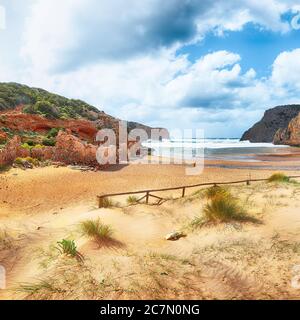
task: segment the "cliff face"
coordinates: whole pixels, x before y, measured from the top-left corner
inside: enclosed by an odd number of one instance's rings
[[[285,130],[289,127],[289,125],[294,118],[297,117],[300,111],[300,105],[289,105],[285,106],[280,106],[267,110],[264,115],[262,119],[258,122],[251,128],[244,133],[240,141],[248,140],[251,142],[270,142],[288,144],[288,139],[286,138],[288,134]],[[294,130],[295,125],[294,123],[293,129],[291,126],[290,130]],[[295,138],[292,143],[295,145]],[[298,141],[298,145],[300,143],[299,136]]]
[[[274,144],[284,144],[294,146],[300,146],[300,113],[298,113],[298,115],[290,121],[287,127],[279,129],[276,133],[273,140]]]

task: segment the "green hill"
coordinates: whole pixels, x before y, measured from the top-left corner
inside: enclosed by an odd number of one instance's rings
[[[59,95],[51,93],[45,90],[37,88],[31,88],[25,85],[14,83],[0,83],[0,111],[13,109],[20,105],[24,105],[23,113],[38,114],[48,118],[57,119],[77,119],[82,118],[90,120],[97,120],[100,114],[105,114],[96,108],[80,100],[69,99]]]

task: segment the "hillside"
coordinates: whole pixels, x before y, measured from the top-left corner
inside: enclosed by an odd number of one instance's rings
[[[263,117],[260,121],[255,124],[248,130],[242,135],[241,141],[248,140],[251,142],[272,142],[279,143],[278,139],[274,139],[278,130],[283,130],[287,128],[292,120],[297,117],[300,111],[300,105],[288,105],[284,106],[278,106],[274,108],[270,109],[265,112]],[[281,139],[280,143],[285,144],[289,144],[287,139]],[[297,142],[294,141],[294,144],[300,144],[300,135]]]
[[[118,123],[119,119],[113,117],[81,100],[69,99],[59,95],[51,93],[45,90],[37,88],[31,88],[27,86],[16,83],[0,83],[0,144],[4,144],[15,135],[19,135],[22,139],[22,142],[33,146],[36,144],[53,145],[55,136],[60,129],[68,129],[73,134],[83,140],[90,142],[94,142],[96,131],[102,128],[113,128],[118,133]],[[130,129],[137,128],[144,128],[148,133],[151,128],[135,122],[129,122],[128,126]]]

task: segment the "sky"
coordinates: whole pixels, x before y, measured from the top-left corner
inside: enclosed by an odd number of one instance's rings
[[[203,129],[205,137],[240,137],[242,133],[260,119],[266,109],[284,104],[300,103],[300,2],[292,0],[167,0],[0,0],[0,82],[17,82],[51,91],[68,97],[81,99],[118,118],[170,129]]]

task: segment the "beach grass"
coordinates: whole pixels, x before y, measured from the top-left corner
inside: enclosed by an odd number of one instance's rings
[[[217,185],[209,188],[204,191],[204,194],[207,199],[212,199],[217,196],[222,196],[223,198],[230,197],[231,197],[231,195],[229,191],[223,187],[217,186]]]
[[[101,244],[101,243],[112,239],[113,232],[112,228],[108,225],[103,224],[100,219],[95,219],[97,220],[90,220],[82,221],[80,224],[80,228],[83,235],[94,240],[95,241],[99,244]]]
[[[268,182],[278,182],[283,183],[290,182],[290,178],[284,174],[279,172],[280,173],[275,173],[271,175],[268,179]]]
[[[129,205],[133,205],[138,203],[138,198],[135,196],[129,196],[126,201],[127,201],[128,206]]]

